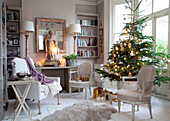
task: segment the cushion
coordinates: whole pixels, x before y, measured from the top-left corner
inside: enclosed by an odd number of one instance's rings
[[[128,101],[133,102],[142,102],[146,101],[146,102],[150,101],[151,96],[149,95],[144,94],[141,100],[139,100],[139,98],[141,94],[141,93],[136,90],[120,89],[122,90],[118,90],[117,94],[117,98],[120,100]]]
[[[85,87],[89,87],[90,85],[89,81],[85,82],[78,81],[72,80],[69,82],[69,85],[72,87],[83,87],[81,88]]]

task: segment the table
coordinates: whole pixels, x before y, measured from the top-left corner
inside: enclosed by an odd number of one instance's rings
[[[26,80],[24,81],[8,81],[8,85],[11,85],[18,99],[19,103],[13,115],[10,115],[12,116],[14,115],[15,116],[14,121],[16,121],[22,109],[23,109],[30,120],[33,121],[33,120],[29,114],[30,113],[33,113],[27,104],[26,101],[25,101],[29,91],[32,84],[36,82],[33,80]],[[26,86],[25,90],[22,94],[19,88],[17,87],[20,85],[26,85]],[[28,112],[29,110],[29,113]]]
[[[50,77],[60,77],[60,81],[62,88],[68,92],[69,92],[69,85],[70,71],[74,71],[77,70],[78,66],[79,65],[74,65],[76,66],[72,66],[56,67],[36,67],[36,70],[41,73],[45,74],[45,76]]]

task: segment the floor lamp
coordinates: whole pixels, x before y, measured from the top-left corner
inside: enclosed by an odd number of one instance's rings
[[[69,34],[72,35],[73,35],[74,41],[74,53],[76,53],[75,50],[75,46],[77,35],[81,33],[81,28],[80,24],[70,24],[69,27]]]
[[[24,44],[26,44],[25,49],[25,57],[27,57],[28,51],[27,45],[27,41],[29,36],[29,33],[34,32],[34,25],[32,21],[24,21],[20,23],[22,24],[21,25],[20,32],[25,34],[26,43]]]

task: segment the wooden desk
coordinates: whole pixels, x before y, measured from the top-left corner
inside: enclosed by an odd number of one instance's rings
[[[58,67],[36,67],[36,70],[39,72],[44,74],[49,77],[60,77],[61,80],[60,81],[62,88],[68,92],[69,92],[69,82],[70,74],[69,76],[70,71],[77,70],[78,66],[77,64],[76,66],[72,66]]]

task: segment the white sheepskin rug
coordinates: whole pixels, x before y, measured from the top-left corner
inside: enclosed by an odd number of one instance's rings
[[[117,112],[117,110],[113,108],[114,107],[108,104],[99,105],[95,105],[91,102],[90,101],[86,101],[84,102],[75,104],[72,106],[66,107],[61,110],[57,111],[53,114],[48,116],[41,120],[44,121],[106,121],[110,119],[112,114]],[[36,121],[38,121],[37,119]]]

